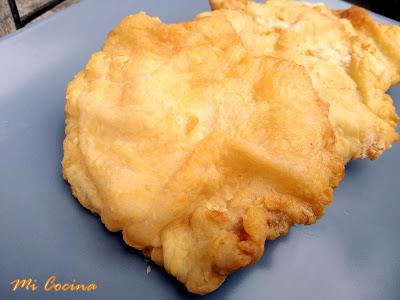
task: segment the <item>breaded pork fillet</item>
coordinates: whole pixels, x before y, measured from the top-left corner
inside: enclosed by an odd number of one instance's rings
[[[228,21],[212,14],[186,23],[168,25],[141,13],[126,18],[110,33],[101,51],[93,54],[86,66],[68,85],[66,107],[66,137],[64,143],[63,173],[79,203],[99,215],[109,231],[122,231],[126,243],[140,250],[186,285],[194,293],[205,294],[217,288],[231,272],[255,262],[262,256],[265,242],[286,233],[292,224],[311,224],[324,214],[324,208],[332,201],[332,190],[342,177],[343,164],[335,149],[335,138],[328,116],[328,106],[319,99],[304,68],[291,61],[262,56],[256,57],[243,47],[239,36]]]

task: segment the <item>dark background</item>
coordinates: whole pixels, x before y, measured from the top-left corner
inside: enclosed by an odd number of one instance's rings
[[[380,14],[396,20],[400,21],[400,0],[347,0],[347,2],[363,7]]]

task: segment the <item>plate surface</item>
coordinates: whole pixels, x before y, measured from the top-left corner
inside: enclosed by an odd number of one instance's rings
[[[199,298],[186,292],[181,284],[151,263],[152,273],[146,274],[147,263],[138,252],[124,245],[120,234],[109,233],[96,217],[83,208],[72,196],[68,185],[61,177],[62,142],[64,137],[64,97],[66,85],[76,72],[82,68],[92,52],[100,48],[107,34],[124,16],[143,10],[168,22],[174,22],[191,19],[197,12],[209,9],[206,0],[154,0],[138,1],[82,0],[79,4],[0,40],[0,299],[168,299]],[[400,144],[387,151],[377,162],[365,161],[353,162],[348,166],[345,179],[335,193],[334,203],[327,209],[326,216],[314,226],[293,228],[287,236],[267,243],[264,258],[254,266],[235,273],[215,292],[201,299],[400,299],[400,162]],[[97,283],[98,289],[92,292],[43,292],[42,283],[53,273],[60,282]],[[28,277],[36,279],[40,289],[34,292],[23,290],[11,291],[10,280]],[[391,92],[399,106],[400,86]],[[343,7],[343,2],[325,1],[331,7]],[[380,20],[389,20],[375,15]]]

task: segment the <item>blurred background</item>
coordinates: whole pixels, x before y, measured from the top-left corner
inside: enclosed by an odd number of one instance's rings
[[[32,22],[36,21],[76,3],[80,0],[0,0],[0,36],[2,36],[19,29]],[[400,21],[400,0],[348,0],[347,2],[358,5],[385,16]],[[140,0],[131,0],[135,2]],[[163,2],[168,0],[159,0]],[[195,2],[200,0],[191,0]]]
[[[0,0],[0,36],[5,35],[21,28],[30,23],[46,17],[63,9],[80,1],[78,0]]]
[[[400,21],[400,0],[350,0],[352,1],[347,1],[345,2],[350,2],[356,5],[361,6],[375,12],[393,19]]]

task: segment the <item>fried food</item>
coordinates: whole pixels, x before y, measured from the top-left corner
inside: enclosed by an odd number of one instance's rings
[[[102,49],[91,57],[87,65],[68,86],[66,108],[66,137],[64,143],[63,174],[81,204],[98,215],[110,231],[122,231],[126,243],[140,250],[186,285],[194,293],[205,294],[217,288],[231,272],[255,262],[263,255],[265,241],[286,233],[292,224],[311,224],[323,215],[325,206],[332,201],[332,190],[342,177],[343,163],[335,151],[335,138],[328,116],[328,107],[318,97],[304,68],[290,61],[275,58],[252,56],[242,45],[239,37],[229,22],[213,14],[185,23],[166,25],[159,20],[141,13],[125,18],[110,34]]]
[[[241,38],[246,48],[255,55],[269,55],[291,60],[305,67],[320,98],[330,104],[329,118],[334,128],[337,139],[337,151],[345,162],[352,159],[369,157],[374,160],[386,149],[399,139],[395,129],[399,120],[390,96],[386,92],[392,85],[400,82],[400,30],[398,26],[389,26],[375,23],[362,8],[355,7],[340,11],[331,10],[324,5],[282,0],[271,0],[263,4],[245,0],[210,0],[213,9],[218,9],[219,16],[229,20]]]

